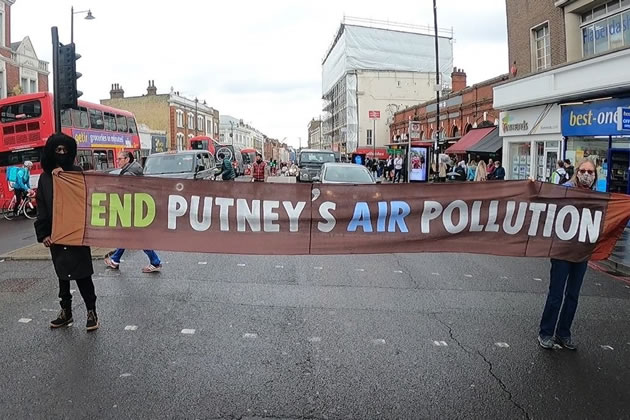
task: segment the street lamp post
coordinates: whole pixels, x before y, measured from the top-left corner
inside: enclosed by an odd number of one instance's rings
[[[84,18],[87,20],[91,20],[95,19],[90,9],[86,10],[80,11],[75,12],[72,5],[71,10],[71,43],[73,43],[74,36],[74,15],[77,14],[87,13],[86,17]]]

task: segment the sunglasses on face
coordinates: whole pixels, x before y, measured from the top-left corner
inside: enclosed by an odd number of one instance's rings
[[[593,170],[581,169],[577,171],[581,174],[589,173],[587,174],[592,175],[595,173]]]

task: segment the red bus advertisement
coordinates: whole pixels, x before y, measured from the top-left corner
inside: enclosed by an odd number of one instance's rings
[[[30,185],[36,188],[38,177],[41,172],[40,155],[47,139],[54,131],[54,118],[53,97],[51,93],[42,92],[9,97],[0,101],[0,208],[6,207],[14,194],[9,189],[6,180],[6,171],[9,166],[21,166],[25,160],[33,161]],[[135,118],[132,113],[102,105],[79,101],[79,109],[67,110],[62,111],[62,131],[76,139],[78,146],[77,164],[85,170],[106,170],[114,168],[119,151],[128,150],[139,156],[140,142]]]

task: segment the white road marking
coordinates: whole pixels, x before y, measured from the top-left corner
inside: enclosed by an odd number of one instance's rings
[[[355,271],[364,272],[365,270],[366,269],[360,268],[356,268]]]
[[[596,283],[598,282],[594,283],[596,286],[602,286],[602,284],[600,283]]]
[[[133,375],[130,373],[124,373],[119,376],[121,377],[129,377]]]
[[[71,289],[70,292],[72,294],[74,294],[76,291],[76,289]]]
[[[124,330],[129,331],[133,331],[137,330],[138,326],[134,325],[129,325],[125,326]]]
[[[402,274],[404,272],[401,270],[394,270],[394,273]]]
[[[321,270],[324,268],[320,266],[315,266],[317,267],[312,267],[316,270]]]
[[[373,338],[372,343],[378,345],[382,345],[386,344],[386,340],[384,339],[374,339]]]
[[[312,343],[318,342],[321,342],[321,337],[311,337],[307,340]]]
[[[612,346],[608,345],[601,345],[600,347],[604,350],[614,350],[614,348]]]
[[[207,265],[207,262],[205,261],[202,261],[198,262],[198,265]]]
[[[430,273],[435,276],[439,276],[440,274],[441,273],[433,272],[434,273]]]
[[[276,265],[275,268],[280,269],[284,268],[284,266],[282,265]]]
[[[628,285],[626,285],[625,288],[630,289],[630,286]]]
[[[44,308],[43,307],[42,312],[56,312],[59,310],[55,309],[48,309]]]
[[[464,276],[468,278],[472,278],[473,276],[470,274],[465,274]]]
[[[183,334],[188,334],[190,335],[195,334],[196,329],[182,329],[181,332]]]
[[[433,345],[438,346],[448,346],[447,342],[443,341],[439,341],[435,340],[433,341]]]
[[[510,347],[508,343],[504,342],[497,342],[494,344],[498,347],[502,348],[506,348]]]
[[[20,323],[28,323],[32,321],[32,319],[28,318],[21,318],[17,321]]]
[[[243,263],[238,263],[237,266],[241,267],[245,267],[247,265]]]
[[[245,333],[244,335],[243,333],[243,338],[248,339],[254,339],[258,337],[258,334],[254,333]]]
[[[533,280],[538,282],[542,282],[542,279],[540,278],[533,278]]]

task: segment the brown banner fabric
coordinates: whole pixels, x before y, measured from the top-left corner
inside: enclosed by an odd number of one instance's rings
[[[347,254],[440,252],[460,252],[510,256],[549,257],[575,261],[607,258],[630,217],[630,196],[598,193],[533,181],[438,184],[353,185],[307,184],[274,184],[200,181],[142,177],[121,177],[96,174],[62,173],[54,177],[55,199],[53,242],[63,244],[216,253],[254,254]]]

